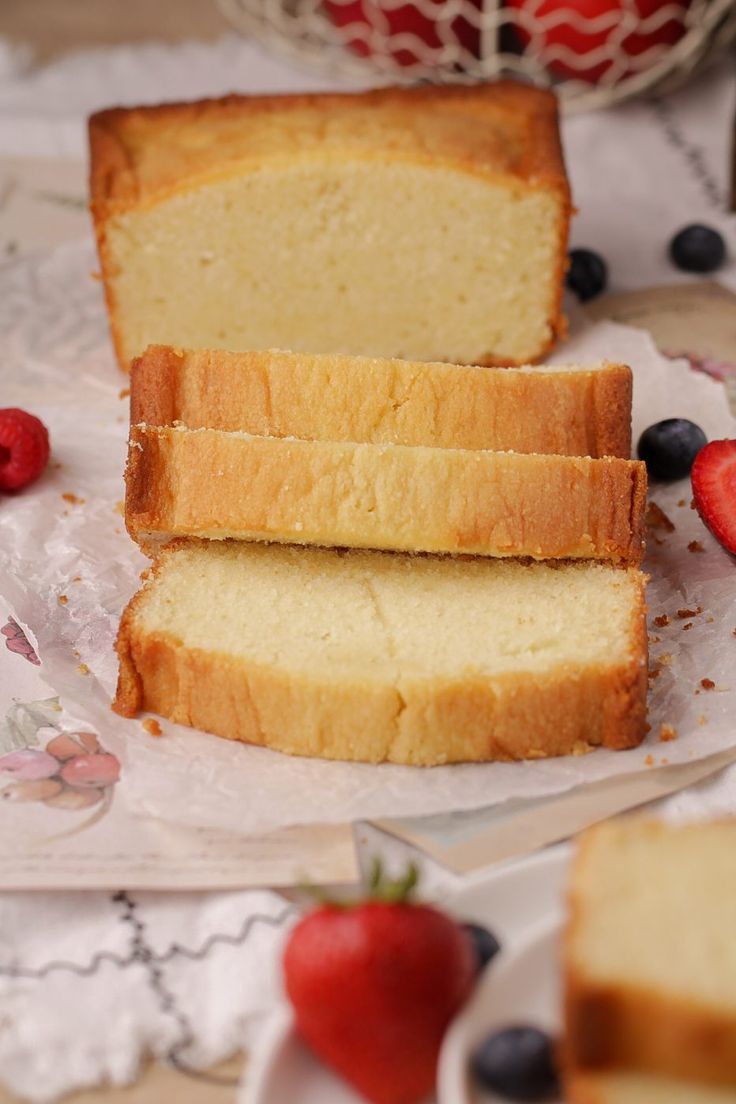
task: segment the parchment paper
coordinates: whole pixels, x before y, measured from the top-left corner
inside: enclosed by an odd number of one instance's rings
[[[651,734],[641,749],[518,764],[467,765],[429,769],[332,763],[291,758],[262,749],[240,746],[163,721],[164,737],[153,740],[138,721],[121,720],[108,709],[117,673],[112,647],[120,612],[136,588],[146,560],[126,536],[120,514],[128,405],[119,395],[127,382],[113,364],[99,284],[90,277],[96,263],[90,244],[5,266],[0,272],[0,330],[3,334],[3,405],[22,405],[40,415],[50,428],[55,466],[32,488],[0,503],[0,591],[35,635],[47,680],[73,715],[93,725],[123,764],[130,810],[184,825],[213,827],[253,834],[296,824],[417,815],[485,807],[511,799],[543,797],[609,777],[702,758],[736,744],[736,564],[712,539],[691,507],[689,481],[652,488],[652,497],[676,525],[673,532],[654,530],[648,561],[650,617],[668,615],[669,625],[653,628],[651,665],[656,671],[650,701]],[[634,440],[647,424],[669,416],[690,416],[712,437],[734,436],[736,426],[728,412],[721,385],[677,362],[663,360],[646,334],[610,323],[587,325],[576,316],[570,341],[557,352],[556,361],[622,359],[635,371]],[[662,724],[673,726],[677,738],[660,743]],[[700,608],[702,612],[678,619],[677,610]],[[712,691],[701,688],[703,677],[716,683]],[[704,551],[687,550],[696,540]]]

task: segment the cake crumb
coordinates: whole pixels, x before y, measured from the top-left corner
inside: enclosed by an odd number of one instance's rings
[[[118,500],[115,504],[114,508],[114,512],[124,517],[125,505],[124,500]]]
[[[60,594],[57,599],[59,604],[63,606],[67,605],[69,600],[67,594]]]
[[[151,718],[147,718],[142,722],[142,726],[149,735],[156,738],[162,736],[163,732],[161,727],[158,721]]]
[[[81,505],[85,503],[84,499],[79,497],[75,494],[71,492],[66,492],[61,495],[62,499],[70,504],[75,505]]]
[[[707,719],[705,715],[704,714],[700,714],[697,719],[697,721],[698,725],[702,726],[706,724],[707,723]]]
[[[80,575],[77,575],[73,577],[71,581],[74,583],[76,583],[80,582],[82,578]]]
[[[75,658],[79,658],[80,656],[80,652],[77,650],[75,648],[72,652],[72,653]]]
[[[658,678],[661,672],[660,668],[650,668],[648,672],[648,678],[652,680]]]
[[[83,675],[89,674],[89,666],[84,663],[80,663],[77,668],[78,672]]]
[[[715,619],[713,616],[708,616],[706,619],[706,623],[710,624],[714,623]]]
[[[677,505],[679,507],[684,507],[686,504],[686,499],[682,498],[678,500]]]
[[[669,518],[659,506],[651,499],[647,505],[645,517],[645,522],[648,528],[653,529],[660,529],[670,533],[675,530],[675,526]]]
[[[58,700],[54,700],[50,704],[51,709],[56,712],[62,712],[62,707]]]
[[[701,687],[706,690],[711,690],[715,688],[715,682],[709,678],[701,678],[700,683]]]
[[[663,614],[654,618],[654,624],[660,627],[666,626],[671,622],[667,614]]]
[[[702,607],[697,606],[694,610],[684,608],[678,609],[676,614],[677,618],[682,620],[696,616],[702,613]]]
[[[650,754],[648,754],[644,760],[645,765],[648,766],[653,766],[654,764],[654,757]]]
[[[130,387],[125,387],[119,391],[118,398],[122,400],[130,396]]]
[[[672,661],[672,655],[669,653],[663,653],[659,658],[660,666],[668,666]]]
[[[659,738],[661,742],[669,742],[677,739],[678,734],[676,729],[671,724],[663,723],[660,728]]]
[[[704,547],[698,540],[693,540],[688,543],[687,548],[691,553],[701,553],[705,551]]]
[[[693,626],[693,622],[688,622],[682,626],[684,632],[685,631],[690,630]]]
[[[690,499],[690,509],[692,510],[696,510],[697,508],[696,503],[694,497]]]

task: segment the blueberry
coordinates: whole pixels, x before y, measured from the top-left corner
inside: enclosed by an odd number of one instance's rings
[[[696,455],[707,442],[707,438],[701,428],[691,421],[681,418],[669,418],[650,426],[642,433],[637,446],[637,456],[645,462],[649,477],[664,481],[671,481],[683,478],[689,474]]]
[[[515,1101],[543,1101],[558,1095],[560,1090],[554,1059],[554,1046],[549,1036],[536,1028],[525,1026],[515,1026],[492,1034],[477,1047],[471,1058],[471,1067],[475,1077],[481,1086]]]
[[[724,262],[726,250],[723,237],[714,229],[698,224],[693,224],[682,229],[671,239],[669,250],[671,259],[677,267],[688,272],[707,273],[714,271]]]
[[[598,295],[605,289],[607,281],[607,267],[605,262],[599,254],[587,249],[580,248],[571,250],[569,254],[569,266],[566,277],[566,284],[572,291],[576,293],[580,301],[584,302]]]
[[[500,950],[501,946],[498,940],[493,933],[484,927],[474,923],[468,922],[462,925],[470,938],[476,955],[478,972],[484,969]]]

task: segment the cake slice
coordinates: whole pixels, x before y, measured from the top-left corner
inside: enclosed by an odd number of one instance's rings
[[[630,818],[601,825],[584,836],[574,867],[570,897],[570,916],[565,955],[566,987],[566,1059],[571,1075],[629,1070],[736,1088],[736,821],[676,827]]]
[[[602,1073],[589,1073],[577,1075],[567,1085],[567,1104],[736,1104],[736,1087],[716,1086],[639,1073],[609,1071]]]
[[[498,452],[273,438],[214,430],[135,426],[131,431],[126,483],[126,524],[133,539],[149,547],[176,537],[284,541],[304,544],[398,550],[548,558],[589,558],[638,563],[642,555],[646,475],[643,463],[615,458],[597,459]]]
[[[348,353],[472,363],[522,364],[541,358],[564,328],[561,303],[571,199],[559,143],[556,101],[551,93],[507,81],[499,84],[381,89],[367,93],[247,97],[104,111],[90,119],[91,203],[114,343],[123,368],[151,343],[236,349],[290,348],[301,352]]]
[[[142,590],[131,601],[122,618],[117,646],[121,668],[114,709],[129,717],[142,708],[213,733],[294,754],[336,759],[427,765],[466,761],[524,759],[583,752],[599,745],[623,749],[637,744],[644,735],[647,677],[643,574],[603,564],[525,564],[513,561],[399,555],[232,542],[176,544],[163,551]]]
[[[503,369],[274,351],[233,353],[221,350],[188,350],[154,345],[133,362],[131,373],[131,423],[158,426],[180,424],[192,429],[207,428],[279,437],[574,455],[631,457],[631,369],[621,364]]]

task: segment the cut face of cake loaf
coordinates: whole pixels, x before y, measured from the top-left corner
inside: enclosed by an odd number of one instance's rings
[[[634,564],[642,560],[646,475],[643,463],[615,458],[590,458],[266,437],[204,429],[134,426],[131,432],[126,481],[125,523],[132,537],[148,549],[176,537],[279,541],[310,545],[553,559],[566,558],[599,559]]]
[[[152,343],[237,349],[288,348],[306,352],[345,353],[481,364],[521,364],[541,358],[563,328],[560,307],[570,209],[569,191],[559,144],[556,101],[552,94],[512,82],[465,87],[387,89],[359,94],[246,97],[101,112],[90,120],[92,208],[113,338],[122,368]]]
[[[131,367],[131,424],[239,431],[255,435],[316,440],[585,456],[630,458],[632,371],[623,364],[498,368],[274,351],[236,353],[214,349],[197,350],[152,345]]]
[[[646,639],[642,573],[597,563],[526,564],[502,560],[402,555],[222,541],[174,545],[165,550],[123,616],[118,641],[120,673],[115,709],[126,716],[146,708],[182,724],[293,754],[362,761],[428,765],[466,761],[523,759],[582,752],[596,746],[622,748],[636,745],[645,733]]]
[[[645,1104],[649,1101],[720,1101],[728,1088],[730,1101],[736,1097],[736,821],[675,827],[630,817],[602,825],[585,834],[574,863],[570,895],[570,915],[565,946],[565,1061],[573,1104]],[[686,1096],[686,1086],[669,1097],[664,1094],[658,1079],[700,1083],[704,1087]],[[648,1088],[640,1097],[625,1088],[627,1076],[636,1087],[638,1076]]]

